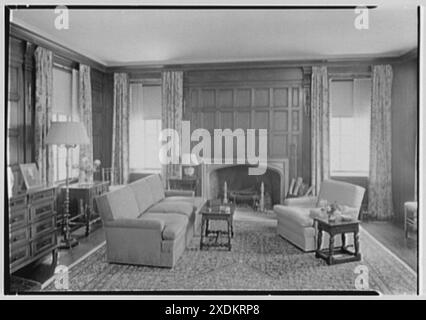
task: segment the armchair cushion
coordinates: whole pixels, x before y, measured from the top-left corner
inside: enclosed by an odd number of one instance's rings
[[[292,198],[285,199],[283,204],[287,206],[303,207],[308,208],[316,207],[318,198],[314,196],[308,196],[304,197]]]
[[[333,203],[335,202],[340,205],[344,205],[355,208],[360,209],[364,194],[365,189],[359,186],[345,182],[337,181],[329,179],[330,180],[324,180],[321,184],[320,192],[318,197],[319,201],[325,200],[329,203]]]
[[[290,220],[303,227],[313,227],[313,218],[310,217],[310,210],[313,208],[297,207],[292,207],[281,205],[274,205],[274,211],[277,215],[278,220]]]

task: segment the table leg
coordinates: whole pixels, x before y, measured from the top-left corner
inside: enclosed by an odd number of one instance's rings
[[[231,248],[231,224],[232,222],[228,220],[227,219],[228,225],[228,230],[227,234],[228,238],[228,249],[230,252]]]
[[[201,225],[200,236],[200,250],[202,250],[203,249],[204,237],[203,238],[204,233],[205,221],[204,217],[202,217]]]
[[[328,264],[332,264],[333,263],[333,259],[334,243],[334,235],[332,234],[330,234],[329,247],[329,251]]]
[[[317,243],[316,252],[316,257],[319,257],[319,252],[321,251],[322,237],[322,231],[319,227],[318,229]]]
[[[91,208],[86,204],[84,210],[85,208],[86,218],[86,231],[85,233],[86,237],[89,235],[90,231],[90,224],[91,220],[92,212]]]
[[[357,229],[354,233],[354,242],[355,256],[358,256],[359,254],[359,232]]]
[[[346,240],[345,233],[343,233],[341,234],[342,240],[342,250],[345,250],[346,244]]]

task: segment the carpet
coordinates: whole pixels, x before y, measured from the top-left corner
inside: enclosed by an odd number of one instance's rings
[[[258,219],[253,215],[246,216],[240,212],[235,215],[234,227],[235,235],[232,241],[232,252],[218,249],[199,250],[199,237],[194,237],[190,244],[173,269],[128,265],[110,264],[105,261],[105,245],[69,270],[69,291],[156,291],[243,290],[259,290],[267,292],[293,290],[356,290],[355,282],[358,275],[355,271],[357,266],[362,265],[367,268],[369,289],[386,295],[397,294],[417,294],[417,276],[412,270],[384,248],[363,229],[360,235],[362,261],[329,266],[321,259],[315,258],[315,253],[304,253],[276,234],[276,220],[267,217]],[[43,291],[57,291],[52,282]]]

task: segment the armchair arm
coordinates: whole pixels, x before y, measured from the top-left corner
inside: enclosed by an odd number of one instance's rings
[[[174,190],[168,189],[170,190],[165,190],[165,195],[166,197],[175,196],[180,196],[193,197],[195,196],[195,192],[190,190]]]
[[[289,206],[303,207],[310,208],[316,207],[317,203],[317,197],[315,196],[308,196],[306,197],[302,197],[285,199],[283,204]]]
[[[118,219],[116,220],[112,220],[106,221],[104,222],[104,226],[108,228],[129,228],[146,229],[162,231],[164,228],[164,221],[145,219]]]

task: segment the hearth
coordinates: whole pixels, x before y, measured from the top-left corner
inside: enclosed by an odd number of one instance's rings
[[[256,206],[260,199],[260,190],[262,181],[264,185],[265,205],[266,208],[278,203],[282,203],[283,197],[287,192],[288,186],[288,159],[275,159],[273,160],[268,160],[267,169],[263,175],[249,175],[248,172],[250,165],[242,164],[218,164],[202,165],[201,169],[202,185],[202,195],[207,199],[223,198],[224,192],[224,184],[226,180],[227,185],[228,199],[234,200],[238,203],[247,203],[252,206]]]

